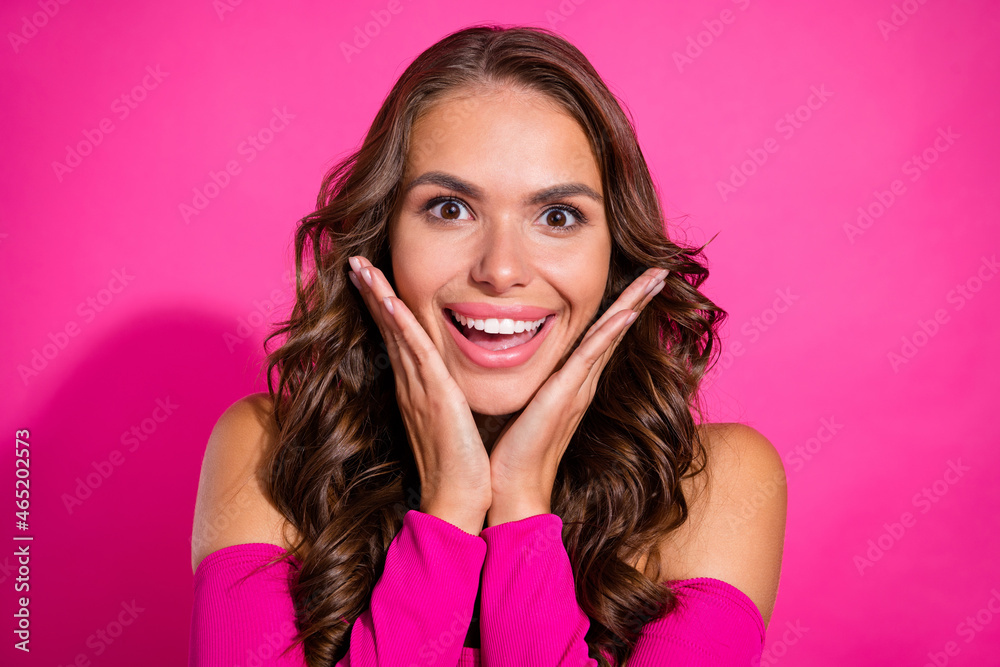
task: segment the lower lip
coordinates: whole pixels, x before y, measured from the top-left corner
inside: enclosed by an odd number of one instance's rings
[[[468,339],[458,330],[450,312],[446,309],[444,313],[449,325],[449,330],[458,347],[473,363],[486,368],[506,368],[518,366],[528,361],[539,347],[546,336],[556,318],[552,315],[548,316],[538,332],[527,342],[517,346],[497,351],[488,350],[477,345]]]

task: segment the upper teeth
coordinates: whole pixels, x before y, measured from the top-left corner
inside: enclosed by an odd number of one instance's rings
[[[509,319],[488,318],[486,319],[476,319],[468,318],[454,311],[450,311],[454,319],[466,327],[484,331],[491,334],[507,334],[520,333],[526,330],[531,331],[544,323],[545,317],[534,321],[525,321]]]

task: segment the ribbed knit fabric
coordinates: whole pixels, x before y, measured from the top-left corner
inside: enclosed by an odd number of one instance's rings
[[[628,667],[662,667],[667,656],[671,665],[698,667],[705,666],[745,666],[753,664],[753,659],[761,656],[765,638],[765,628],[761,614],[755,603],[739,589],[721,580],[712,578],[694,578],[667,582],[678,598],[679,605],[670,615],[646,625]]]
[[[348,654],[336,667],[369,667],[433,665],[464,667],[595,666],[584,638],[590,623],[576,601],[571,565],[561,538],[562,522],[557,515],[547,514],[489,527],[476,537],[436,517],[411,509],[387,553],[384,572],[374,588],[370,605],[352,627]],[[293,565],[283,561],[240,582],[241,578],[282,550],[270,544],[241,544],[221,549],[207,556],[196,570],[189,667],[255,667],[259,666],[304,667],[305,661],[300,646],[281,659],[277,657],[294,636],[294,612],[286,582]],[[668,617],[647,623],[628,667],[745,667],[762,654],[765,630],[759,610],[749,597],[726,582],[708,577],[666,582],[678,596],[679,606]],[[482,650],[462,647],[480,583],[482,587],[480,615]]]
[[[412,510],[404,515],[402,528],[390,544],[383,573],[373,589],[371,603],[352,628],[348,654],[336,667],[407,667],[412,664],[457,665],[472,616],[486,549],[484,541],[435,516]]]
[[[545,514],[485,528],[480,535],[488,544],[483,576],[481,623],[481,667],[544,667],[563,665],[594,667],[599,663],[589,656],[585,636],[590,623],[576,599],[571,563],[562,541],[562,521],[556,514]],[[678,609],[662,619],[647,623],[627,667],[660,667],[664,665],[719,667],[750,665],[753,657],[761,655],[765,636],[764,622],[754,602],[739,589],[718,579],[696,578],[667,582],[679,599]]]
[[[577,667],[597,665],[597,661],[588,657],[588,646],[584,640],[590,621],[577,604],[571,565],[562,540],[562,521],[556,514],[544,514],[485,528],[480,535],[488,545],[483,573],[480,622],[482,642],[481,659],[482,667],[573,665]]]
[[[201,667],[234,667],[271,665],[283,667],[302,667],[306,663],[300,644],[283,658],[278,655],[288,647],[296,633],[294,609],[288,586],[289,564],[283,562],[253,574],[243,582],[239,580],[284,550],[275,545],[254,543],[230,546],[211,553],[198,565],[194,580],[194,601],[189,648],[189,665]]]

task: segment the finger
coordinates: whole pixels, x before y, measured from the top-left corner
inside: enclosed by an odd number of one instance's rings
[[[584,342],[609,319],[622,310],[626,309],[641,310],[649,300],[653,294],[651,290],[658,290],[657,285],[664,281],[669,271],[657,267],[653,267],[645,271],[630,284],[592,326],[584,337]]]
[[[661,292],[665,285],[665,279],[662,279],[655,283],[651,290],[646,293],[638,306],[634,309],[640,313],[656,295]]]
[[[644,295],[640,303],[631,310],[635,313],[635,317],[630,316],[623,322],[620,330],[606,350],[603,352],[599,361],[599,368],[602,369],[611,355],[624,338],[628,330],[650,302],[661,292],[665,285],[665,280],[666,274],[653,282],[651,287],[647,287]]]
[[[557,384],[563,382],[578,389],[586,388],[588,396],[592,397],[596,381],[614,351],[623,339],[626,332],[642,310],[663,288],[666,275],[670,272],[665,269],[651,268],[638,277],[625,289],[619,297],[591,327],[558,373]]]
[[[412,375],[412,364],[408,362],[408,353],[392,300],[395,295],[391,287],[380,271],[364,258],[360,256],[351,258],[352,273],[366,305],[388,346],[391,347],[390,358],[397,376],[407,382]]]
[[[357,270],[352,271],[354,278],[351,282],[356,282],[366,306],[374,319],[388,347],[391,346],[397,350],[401,341],[399,327],[395,318],[386,305],[386,297],[395,297],[394,290],[382,272],[362,256],[352,257],[352,266],[358,266]]]
[[[630,324],[629,318],[635,311],[619,311],[608,319],[574,350],[562,367],[549,380],[538,393],[535,400],[546,403],[546,409],[555,410],[565,401],[566,391],[571,395],[586,394],[589,399],[593,396],[594,379],[599,376],[610,355],[609,349],[622,331]]]
[[[352,282],[359,291],[361,298],[372,317],[386,345],[386,350],[395,373],[403,381],[404,386],[409,384],[409,379],[406,373],[402,354],[400,350],[400,333],[394,319],[385,307],[384,299],[378,299],[375,291],[362,276],[360,270],[373,266],[360,256],[350,257],[351,270],[348,272]]]
[[[586,351],[586,355],[581,356],[579,372],[583,377],[579,379],[580,393],[589,404],[596,392],[597,383],[608,362],[634,320],[630,315],[638,313],[634,313],[613,318],[608,324],[608,330],[595,335],[594,339],[595,349]],[[611,340],[600,349],[602,345],[597,345],[599,339],[605,339],[610,336]]]
[[[633,314],[637,317],[649,302],[662,290],[669,270],[654,267],[646,271],[630,284],[606,311],[599,320],[592,325],[566,364],[583,362],[579,372],[586,372],[589,376],[596,365],[595,377],[599,375],[610,356],[620,343],[629,327],[634,320]]]
[[[639,313],[630,309],[624,309],[619,311],[588,339],[581,344],[568,361],[568,366],[573,356],[579,355],[579,362],[583,373],[599,375],[614,350],[620,343],[628,329],[637,318]]]
[[[439,352],[420,323],[402,300],[397,297],[387,297],[387,308],[391,308],[395,326],[398,327],[400,348],[406,369],[412,376],[435,380],[451,379]]]
[[[423,388],[423,381],[420,375],[419,366],[414,360],[412,352],[404,337],[400,324],[396,319],[398,314],[397,305],[405,308],[401,301],[393,303],[391,295],[378,300],[374,290],[362,280],[366,304],[372,310],[377,311],[381,315],[375,315],[381,334],[385,340],[391,366],[393,370],[397,392],[401,401],[405,403],[428,393]]]
[[[451,380],[450,376],[438,351],[420,323],[402,300],[395,295],[387,279],[381,271],[361,257],[361,280],[372,301],[372,307],[377,309],[381,317],[391,331],[399,350],[399,357],[402,367],[397,369],[413,380],[420,379],[422,384],[425,379],[444,381]]]

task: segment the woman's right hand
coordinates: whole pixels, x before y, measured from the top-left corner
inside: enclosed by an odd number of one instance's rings
[[[464,394],[448,371],[438,351],[416,318],[394,291],[382,272],[361,256],[350,257],[350,279],[359,290],[384,339],[396,379],[396,397],[421,479],[421,511],[438,517],[474,535],[479,535],[492,500],[490,461]]]

